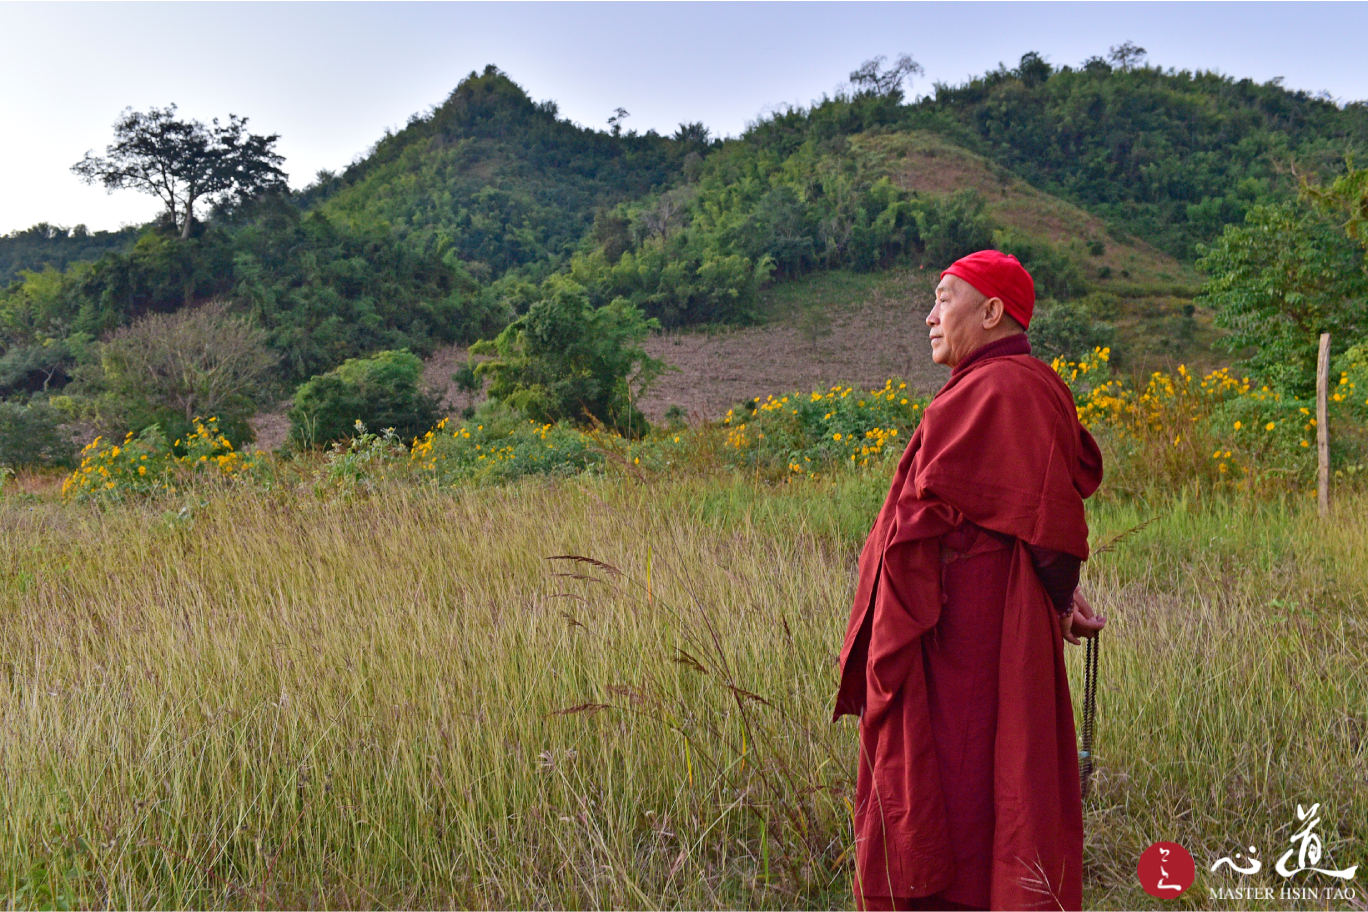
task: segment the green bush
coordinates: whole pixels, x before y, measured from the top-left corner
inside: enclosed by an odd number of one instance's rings
[[[179,491],[184,487],[211,479],[219,482],[256,479],[265,469],[261,451],[249,454],[237,451],[220,430],[215,419],[195,422],[191,434],[170,444],[158,425],[147,426],[136,436],[130,432],[119,443],[99,436],[82,450],[80,463],[63,484],[62,496],[78,500],[124,500],[134,496],[148,496]]]
[[[414,467],[425,470],[443,484],[477,481],[503,482],[530,475],[573,475],[602,463],[609,450],[608,445],[613,435],[595,431],[583,431],[570,422],[540,424],[497,404],[482,409],[478,418],[449,429],[445,419],[423,436],[409,454]]]
[[[65,464],[70,462],[75,447],[61,430],[62,416],[45,401],[26,403],[0,400],[0,466],[19,467]]]
[[[1114,335],[1113,326],[1096,320],[1079,304],[1046,300],[1039,301],[1030,322],[1029,335],[1034,355],[1048,361],[1060,357],[1075,361],[1082,360],[1096,348],[1110,348]]]
[[[634,403],[663,366],[640,348],[639,342],[660,324],[623,299],[617,299],[605,306],[594,308],[580,284],[556,275],[546,282],[547,295],[492,340],[481,341],[471,352],[498,356],[477,366],[477,375],[493,377],[488,394],[538,422],[553,424],[566,420],[581,423],[600,423],[627,436],[639,436],[650,427]]]
[[[1253,207],[1242,225],[1229,225],[1197,264],[1210,276],[1198,301],[1215,309],[1215,325],[1230,331],[1218,343],[1234,352],[1246,353],[1248,368],[1288,395],[1306,398],[1314,393],[1319,333],[1329,332],[1336,353],[1368,332],[1368,255],[1363,244],[1347,236],[1338,220],[1301,203]]]
[[[964,255],[994,246],[993,224],[984,211],[984,202],[980,195],[972,191],[961,191],[947,197],[934,198],[919,203],[916,219],[921,243],[923,262],[942,269]]]
[[[881,389],[866,390],[838,385],[823,391],[752,400],[728,411],[722,422],[726,432],[724,452],[734,464],[796,476],[826,473],[843,466],[865,466],[901,454],[922,416],[927,400],[909,393],[905,383],[890,378]]]
[[[423,364],[419,358],[406,350],[380,352],[370,357],[349,359],[334,370],[315,377],[298,387],[288,414],[291,425],[289,441],[297,448],[306,448],[351,438],[356,434],[356,421],[380,430],[392,428],[401,440],[410,440],[421,435],[434,424],[439,414],[439,404],[419,387]]]

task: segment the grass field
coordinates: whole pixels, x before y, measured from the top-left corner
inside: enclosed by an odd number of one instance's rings
[[[98,508],[15,491],[0,499],[0,638],[6,687],[0,690],[4,904],[17,907],[848,907],[855,726],[828,722],[857,549],[887,485],[886,467],[773,487],[734,476],[581,477],[442,491],[401,480],[339,492],[278,479],[273,488],[204,488],[182,498]],[[1093,504],[1094,543],[1154,519],[1086,566],[1085,589],[1111,622],[1103,636],[1095,787],[1086,807],[1085,905],[1110,908],[1251,906],[1208,901],[1208,887],[1283,884],[1271,864],[1290,844],[1297,803],[1320,802],[1326,863],[1361,864],[1368,839],[1368,500],[1348,494],[1328,524],[1305,501],[1190,500],[1181,495]],[[1157,839],[1178,840],[1197,858],[1198,883],[1176,902],[1160,903],[1138,889],[1136,857]],[[1262,875],[1209,874],[1212,861],[1255,845],[1265,861]],[[1071,674],[1081,694],[1080,650],[1070,647]],[[1305,873],[1289,883],[1337,884]]]

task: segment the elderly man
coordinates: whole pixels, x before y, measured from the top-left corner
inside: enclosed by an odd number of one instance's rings
[[[860,557],[857,592],[841,657],[841,677],[834,717],[858,713],[860,746],[855,813],[857,905],[863,909],[1077,909],[1081,907],[1082,817],[1077,745],[1062,642],[1095,635],[1104,623],[1074,590],[1088,549],[1083,501],[1102,481],[1101,452],[1078,422],[1071,393],[1049,366],[1034,358],[1026,334],[1035,302],[1033,280],[1014,257],[980,250],[943,271],[927,322],[934,361],[952,368],[951,377],[933,399],[898,465],[893,483]]]

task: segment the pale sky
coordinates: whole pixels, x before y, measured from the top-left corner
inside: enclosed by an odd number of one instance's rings
[[[1289,88],[1328,93],[1341,102],[1368,99],[1368,67],[1362,62],[1368,15],[1367,3],[1036,3],[1032,2],[738,3],[36,3],[0,2],[0,125],[0,234],[41,222],[106,229],[149,220],[160,207],[150,196],[85,186],[68,169],[89,149],[102,153],[120,111],[177,103],[182,115],[206,121],[232,113],[248,117],[252,132],[277,133],[292,187],[303,187],[320,168],[339,169],[363,153],[382,133],[441,102],[466,74],[494,62],[538,100],[554,99],[564,117],[601,130],[618,105],[631,112],[626,127],[671,133],[680,122],[702,120],[715,134],[737,135],[748,122],[781,104],[808,104],[846,81],[850,71],[872,56],[911,53],[927,72],[912,85],[913,95],[929,91],[934,81],[954,84],[1035,50],[1055,65],[1075,65],[1129,39],[1147,49],[1150,63],[1168,68],[1215,71],[1263,82],[1280,76]]]

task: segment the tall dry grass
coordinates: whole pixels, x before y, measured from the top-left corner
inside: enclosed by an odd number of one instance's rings
[[[105,509],[10,497],[0,500],[0,756],[5,895],[9,906],[205,907],[210,906],[823,907],[848,905],[853,725],[828,723],[856,551],[888,480],[873,471],[774,488],[741,479],[575,479],[446,492],[395,482],[341,496],[283,486]],[[1326,526],[1302,502],[1099,502],[1092,515],[1095,541],[1159,517],[1089,566],[1085,585],[1111,622],[1104,633],[1095,786],[1087,808],[1086,903],[1106,907],[1158,906],[1135,883],[1136,856],[1155,839],[1179,840],[1198,858],[1199,884],[1177,904],[1204,908],[1204,890],[1232,877],[1205,873],[1213,858],[1256,844],[1270,864],[1253,882],[1281,884],[1270,863],[1286,846],[1297,803],[1321,802],[1327,852],[1341,866],[1368,860],[1368,686],[1363,647],[1368,615],[1368,504],[1357,496]],[[1069,650],[1077,692],[1081,651]]]

